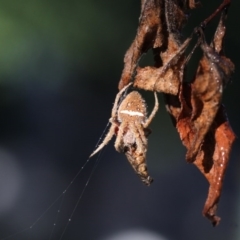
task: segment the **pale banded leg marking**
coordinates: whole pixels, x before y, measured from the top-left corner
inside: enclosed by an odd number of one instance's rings
[[[154,92],[155,101],[155,105],[152,111],[152,112],[148,118],[143,126],[145,127],[143,128],[147,128],[155,116],[158,110],[159,106],[159,104],[157,94],[158,93]]]

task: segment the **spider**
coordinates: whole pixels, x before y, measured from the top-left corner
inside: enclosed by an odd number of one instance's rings
[[[120,97],[121,99],[123,92],[133,83],[131,83],[126,86],[117,94],[112,111],[110,120],[111,126],[103,141],[97,148],[90,156],[91,157],[101,150],[112,138],[114,134],[116,134],[115,149],[119,152],[123,152],[132,166],[135,171],[140,177],[143,183],[149,186],[153,180],[148,174],[146,161],[147,143],[147,138],[151,131],[148,127],[155,115],[158,110],[159,105],[157,95],[154,91],[155,101],[155,105],[149,117],[147,118],[146,104],[144,100],[140,94],[136,91],[131,92],[119,103]]]

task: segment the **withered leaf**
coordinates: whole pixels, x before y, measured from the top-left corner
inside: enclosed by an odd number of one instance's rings
[[[191,117],[192,127],[195,134],[190,147],[189,145],[187,155],[186,157],[188,161],[193,161],[199,149],[201,144],[213,121],[220,106],[222,97],[223,89],[226,84],[229,80],[234,69],[233,63],[227,58],[219,54],[223,48],[223,42],[225,25],[224,24],[225,14],[222,14],[219,24],[216,31],[212,45],[216,47],[217,50],[207,44],[204,37],[203,32],[201,37],[202,41],[201,47],[203,51],[203,56],[199,63],[199,67],[198,68],[193,82],[191,85],[191,102],[192,110]]]
[[[223,106],[221,106],[212,125],[210,130],[205,137],[202,145],[201,150],[198,154],[194,163],[206,178],[208,181],[210,186],[209,187],[208,196],[203,209],[203,215],[207,217],[211,221],[214,226],[219,224],[220,218],[216,215],[217,207],[220,197],[225,173],[228,163],[232,146],[235,139],[235,135],[231,128],[226,115],[225,110]]]
[[[119,84],[119,89],[122,89],[126,85],[134,78],[134,86],[141,89],[168,93],[175,95],[179,92],[179,85],[181,81],[183,73],[182,66],[185,58],[184,53],[191,39],[189,37],[182,45],[181,38],[181,30],[187,18],[185,12],[195,1],[190,1],[191,5],[188,1],[162,0],[151,0],[147,1],[142,1],[140,21],[136,36],[132,44],[126,53],[124,59],[124,67]],[[144,68],[138,67],[138,63],[142,55],[150,49],[152,49],[154,54],[155,66],[148,66]]]
[[[232,145],[235,139],[235,135],[232,130],[228,122],[225,111],[221,105],[222,92],[224,87],[228,81],[234,69],[234,65],[229,59],[222,55],[222,43],[224,35],[222,29],[224,25],[223,21],[224,13],[221,18],[212,44],[216,49],[207,45],[203,37],[201,46],[204,55],[200,61],[195,78],[191,85],[187,84],[183,84],[180,93],[179,100],[181,104],[181,110],[179,115],[176,120],[176,125],[181,139],[187,150],[186,159],[195,164],[207,179],[210,185],[207,199],[203,211],[204,216],[210,219],[215,227],[219,222],[220,218],[216,216],[217,204],[220,198],[224,174],[227,166]]]
[[[141,13],[139,21],[139,24],[136,36],[133,42],[130,47],[127,51],[124,58],[124,67],[121,78],[119,84],[119,89],[121,89],[129,83],[132,79],[134,75],[139,61],[143,53],[147,52],[150,48],[155,47],[161,47],[163,43],[163,34],[161,18],[162,12],[161,14],[162,8],[162,0],[143,0],[141,4]]]
[[[182,80],[184,68],[182,67],[184,63],[185,59],[184,53],[190,42],[191,38],[186,39],[184,43],[179,47],[177,43],[173,47],[174,41],[170,38],[173,36],[169,36],[170,41],[167,49],[165,52],[161,53],[161,57],[163,66],[159,67],[153,67],[149,66],[142,68],[138,67],[134,82],[134,86],[141,89],[160,92],[163,92],[168,94],[177,95],[179,91],[179,87]]]
[[[226,9],[230,4],[231,0],[224,0],[216,10],[207,18],[201,24],[201,28],[197,28],[200,35],[200,42],[197,43],[194,49],[200,45],[203,55],[200,61],[193,80],[191,83],[184,82],[185,66],[192,55],[193,51],[186,59],[185,52],[192,38],[191,36],[183,42],[181,38],[181,30],[187,19],[187,11],[198,6],[199,2],[192,0],[141,0],[141,13],[138,30],[135,39],[125,55],[124,62],[124,67],[119,84],[119,89],[121,89],[133,80],[134,87],[150,91],[156,91],[164,93],[166,107],[180,136],[181,141],[187,149],[186,159],[197,167],[206,178],[209,183],[209,189],[208,196],[203,211],[203,215],[209,219],[215,227],[219,222],[220,218],[216,216],[217,206],[221,193],[223,180],[235,135],[231,128],[226,115],[225,110],[221,102],[224,88],[227,84],[234,70],[234,65],[229,58],[225,57],[223,49],[223,40],[226,29],[225,25],[226,15]],[[212,19],[220,12],[222,13],[218,26],[211,44],[207,44],[204,35],[203,30]],[[139,68],[138,63],[143,53],[147,52],[150,48],[153,52],[155,65]],[[133,161],[127,156],[129,162]]]

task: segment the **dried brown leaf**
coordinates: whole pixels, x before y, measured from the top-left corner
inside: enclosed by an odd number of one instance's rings
[[[119,89],[121,89],[131,81],[135,77],[134,83],[136,87],[147,90],[169,93],[176,95],[179,90],[179,85],[181,81],[183,73],[182,66],[185,58],[184,53],[191,39],[189,37],[182,45],[180,32],[187,19],[185,12],[189,7],[187,1],[165,0],[145,1],[142,1],[140,21],[136,36],[132,44],[125,55],[124,62],[124,67],[119,84]],[[144,68],[139,68],[138,63],[142,54],[148,51],[150,49],[152,49],[154,53],[155,66],[148,66]]]
[[[235,135],[231,128],[229,123],[223,106],[221,106],[208,134],[206,135],[203,143],[201,147],[201,150],[198,154],[194,163],[206,178],[208,181],[210,186],[209,187],[208,196],[203,209],[203,215],[207,217],[212,223],[214,226],[218,224],[221,219],[216,215],[217,207],[220,197],[225,173],[228,163],[232,146],[235,139]]]
[[[119,89],[121,89],[129,83],[132,79],[134,75],[139,61],[143,53],[147,52],[151,48],[155,48],[163,46],[163,38],[164,38],[163,34],[161,18],[162,12],[162,4],[163,4],[162,0],[146,0],[142,1],[141,8],[141,13],[139,21],[139,24],[136,36],[133,42],[130,47],[127,51],[124,58],[124,67],[121,78],[119,84]]]
[[[203,37],[201,47],[204,54],[200,61],[194,81],[191,85],[183,84],[179,96],[179,100],[181,104],[181,110],[179,115],[175,116],[177,129],[180,135],[181,140],[187,149],[187,153],[186,157],[188,161],[193,162],[207,179],[210,185],[207,199],[203,211],[204,216],[210,219],[214,226],[219,223],[220,218],[216,216],[217,206],[221,193],[224,174],[225,173],[232,145],[235,139],[235,136],[228,122],[224,109],[221,105],[222,92],[224,87],[228,81],[234,69],[233,63],[227,58],[219,53],[222,53],[222,42],[224,35],[219,29],[223,27],[223,18],[222,16],[215,35],[212,46],[216,47],[216,49],[207,45]]]
[[[207,44],[202,34],[202,42],[201,47],[204,54],[201,60],[200,60],[196,75],[191,87],[191,101],[192,111],[191,116],[192,128],[195,133],[190,146],[188,147],[188,151],[186,157],[188,161],[194,161],[196,155],[199,150],[200,146],[212,123],[221,104],[222,95],[224,87],[229,80],[234,69],[233,63],[227,58],[218,54],[222,51],[223,47],[223,40],[225,31],[221,31],[225,28],[223,23],[224,13],[221,18],[214,37],[213,44],[217,49],[215,49]]]
[[[137,73],[135,77],[134,86],[142,89],[147,90],[167,93],[168,94],[177,95],[179,91],[179,87],[182,80],[184,68],[183,67],[185,59],[184,53],[190,42],[191,38],[189,38],[180,46],[176,45],[173,47],[174,40],[170,40],[167,50],[161,54],[161,58],[163,63],[163,67],[153,67],[149,66],[144,68],[137,68]],[[168,38],[171,39],[171,37]]]
[[[196,165],[209,182],[209,189],[208,196],[203,211],[203,215],[207,217],[215,227],[219,222],[220,218],[216,216],[217,206],[221,193],[224,176],[229,158],[232,145],[235,139],[235,136],[228,121],[224,108],[221,103],[223,91],[231,76],[234,70],[234,65],[229,58],[225,57],[223,50],[223,41],[226,30],[225,24],[226,16],[226,9],[230,4],[231,0],[224,0],[214,12],[201,23],[201,28],[197,28],[200,35],[200,39],[187,59],[185,56],[185,52],[192,37],[186,39],[182,44],[181,35],[181,30],[187,19],[186,11],[196,7],[200,4],[194,0],[142,0],[141,13],[136,37],[126,54],[124,60],[124,67],[119,85],[120,90],[130,82],[134,80],[134,87],[140,88],[145,90],[163,92],[165,99],[166,107],[178,131],[183,144],[187,149],[186,160]],[[203,56],[200,61],[194,79],[190,84],[183,81],[185,72],[185,66],[195,49],[199,44],[203,52]],[[207,25],[216,15],[223,11],[211,45],[207,44],[204,37],[203,30]],[[138,63],[142,54],[150,49],[153,50],[155,65],[139,68]],[[127,159],[131,162],[131,158]]]

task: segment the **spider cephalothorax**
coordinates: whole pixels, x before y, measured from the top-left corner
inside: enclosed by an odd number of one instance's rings
[[[147,142],[147,136],[149,135],[150,131],[148,127],[155,115],[158,109],[158,102],[157,95],[158,94],[154,93],[155,97],[155,106],[150,116],[147,118],[146,104],[144,100],[140,94],[136,91],[131,92],[119,103],[120,98],[122,94],[131,84],[131,83],[126,86],[117,94],[113,108],[111,117],[109,121],[111,122],[111,126],[108,133],[103,141],[98,147],[90,156],[91,157],[104,147],[111,139],[114,134],[116,134],[115,149],[119,152],[123,152],[134,169],[144,183],[149,186],[153,179],[148,175],[146,162]]]

